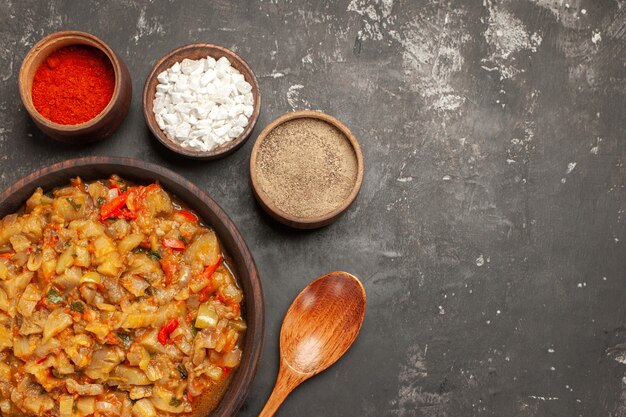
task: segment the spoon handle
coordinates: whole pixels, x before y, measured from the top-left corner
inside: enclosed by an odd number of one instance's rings
[[[296,387],[310,376],[293,372],[293,371],[281,362],[276,382],[273,390],[265,406],[260,413],[258,417],[272,417],[276,412],[285,399],[291,392]]]

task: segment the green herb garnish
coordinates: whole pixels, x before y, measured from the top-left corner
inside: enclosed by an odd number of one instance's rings
[[[85,307],[83,303],[82,302],[77,300],[77,301],[72,302],[70,307],[71,311],[75,311],[81,313],[82,313],[85,311]]]
[[[57,370],[53,368],[51,371],[51,374],[56,378],[64,378],[64,376],[57,371]]]
[[[105,199],[101,197],[98,197],[97,200],[96,199],[98,205],[102,205],[105,201]]]
[[[161,258],[161,256],[158,252],[151,250],[148,253],[149,256],[155,260],[160,260]]]
[[[48,291],[47,296],[48,300],[52,303],[56,304],[60,304],[64,300],[63,297],[59,291],[53,287]]]
[[[173,396],[172,397],[170,401],[169,405],[175,407],[176,407],[183,403],[182,402],[181,400]]]
[[[119,330],[115,332],[122,345],[125,349],[131,348],[130,347],[133,341],[133,338],[131,333]]]
[[[65,240],[64,247],[69,247],[71,244],[71,240],[67,240],[66,242]]]
[[[75,211],[79,211],[79,210],[82,206],[74,201],[74,199],[70,198],[66,198],[67,201],[71,204]]]
[[[179,364],[178,366],[178,370],[181,377],[181,379],[187,379],[188,377],[188,373],[184,365],[183,364]]]

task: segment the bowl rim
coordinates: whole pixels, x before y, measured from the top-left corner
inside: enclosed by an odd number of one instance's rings
[[[17,210],[43,181],[49,183],[49,188],[68,183],[71,177],[78,174],[70,172],[84,169],[89,174],[81,176],[91,179],[101,178],[100,171],[108,171],[110,176],[116,170],[128,169],[134,171],[128,177],[144,177],[149,181],[162,180],[170,184],[164,184],[165,189],[187,204],[191,199],[213,214],[218,221],[222,223],[219,228],[226,229],[234,241],[229,251],[232,257],[235,247],[248,273],[246,282],[249,286],[249,293],[252,297],[246,297],[246,304],[254,306],[254,312],[247,310],[246,321],[256,323],[253,328],[249,327],[246,333],[246,348],[244,352],[244,361],[247,352],[251,352],[246,364],[242,363],[234,373],[233,377],[220,400],[208,417],[229,417],[235,415],[243,404],[251,389],[258,367],[264,344],[265,330],[265,307],[262,286],[256,265],[249,249],[238,229],[230,218],[216,202],[200,188],[182,176],[164,167],[132,158],[95,156],[67,160],[41,168],[18,180],[0,192],[0,218]],[[190,193],[186,198],[171,190],[174,186]],[[215,224],[208,222],[213,227],[218,228]],[[121,176],[125,172],[116,172]],[[228,398],[228,405],[223,401]],[[240,273],[242,269],[236,266]],[[224,241],[222,232],[221,240]]]
[[[236,150],[244,144],[250,136],[258,120],[261,104],[261,93],[256,75],[245,60],[239,55],[226,47],[210,43],[191,43],[179,47],[164,55],[156,61],[145,81],[142,96],[142,102],[144,118],[149,129],[159,142],[171,151],[189,158],[207,160],[220,158],[228,155]],[[252,90],[256,95],[253,106],[253,112],[244,131],[236,138],[209,151],[200,151],[192,149],[188,149],[174,143],[157,124],[150,119],[150,114],[154,115],[154,111],[147,104],[153,102],[156,89],[156,83],[154,89],[149,88],[152,80],[156,78],[158,74],[168,68],[164,67],[166,61],[172,58],[176,58],[176,62],[182,62],[186,57],[186,52],[199,49],[206,49],[209,56],[211,51],[217,51],[230,60],[236,60],[244,69],[247,74],[241,74],[252,84]]]
[[[50,129],[65,132],[77,132],[88,129],[97,124],[110,113],[119,99],[121,94],[121,77],[122,71],[120,59],[110,46],[100,38],[90,33],[76,30],[68,30],[51,33],[40,40],[28,51],[23,60],[20,69],[18,79],[20,97],[24,106],[29,114],[33,118],[39,123]],[[43,116],[35,107],[32,101],[32,95],[26,93],[26,69],[38,55],[42,53],[44,48],[50,44],[58,42],[61,38],[72,38],[76,40],[86,40],[90,43],[78,43],[75,45],[85,45],[93,47],[103,52],[109,60],[114,70],[115,82],[114,90],[110,100],[104,108],[94,118],[79,124],[71,125],[67,125],[54,122]]]
[[[355,200],[362,185],[364,174],[364,160],[360,145],[350,129],[333,116],[317,110],[303,110],[286,113],[280,116],[267,125],[258,136],[251,152],[250,161],[250,179],[254,195],[265,211],[281,223],[295,228],[308,229],[323,227],[335,221],[350,207]],[[329,213],[315,217],[297,217],[287,213],[275,204],[263,190],[257,180],[257,158],[260,147],[271,131],[277,127],[291,120],[308,118],[318,119],[327,123],[341,131],[348,140],[354,150],[357,161],[357,177],[350,193],[341,206]]]

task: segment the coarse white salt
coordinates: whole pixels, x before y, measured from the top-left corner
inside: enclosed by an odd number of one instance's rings
[[[251,86],[240,72],[234,68],[225,56],[216,61],[212,56],[197,60],[185,59],[157,75],[158,82],[153,104],[153,110],[157,123],[169,139],[184,147],[204,151],[209,151],[238,137],[245,129],[254,110],[254,100]]]

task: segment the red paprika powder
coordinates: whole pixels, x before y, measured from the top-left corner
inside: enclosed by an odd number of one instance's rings
[[[115,86],[115,74],[111,62],[105,54],[96,48],[84,45],[64,47],[54,52],[40,65],[35,74],[32,87],[32,98],[34,106],[41,115],[53,122],[66,125],[80,124],[90,120],[97,116],[108,104],[112,97]]]

